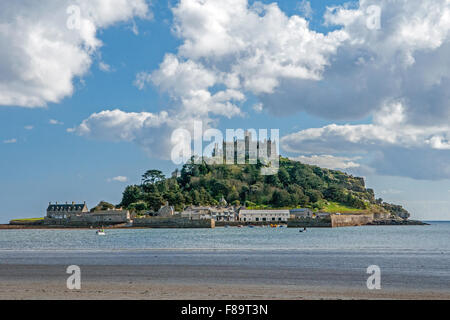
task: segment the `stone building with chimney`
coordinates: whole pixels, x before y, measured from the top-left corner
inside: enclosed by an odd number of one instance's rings
[[[49,225],[74,226],[95,226],[112,225],[125,223],[129,223],[131,219],[130,214],[128,210],[114,209],[89,212],[89,210],[85,202],[82,204],[71,203],[59,204],[56,202],[55,204],[49,203],[47,210],[47,214],[44,220],[44,224]]]

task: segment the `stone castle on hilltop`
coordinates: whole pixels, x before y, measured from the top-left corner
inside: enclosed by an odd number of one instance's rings
[[[272,141],[270,138],[259,141],[253,138],[251,131],[246,130],[244,134],[244,139],[238,139],[236,138],[232,141],[223,141],[220,149],[218,142],[215,145],[212,153],[212,157],[221,161],[227,164],[253,164],[257,163],[257,160],[263,161],[265,159],[272,159],[278,157],[278,151],[276,141]]]

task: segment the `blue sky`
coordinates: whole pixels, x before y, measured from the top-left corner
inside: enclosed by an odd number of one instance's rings
[[[254,47],[242,49],[231,66],[241,69],[239,77],[258,84],[234,88],[246,97],[235,104],[242,114],[229,117],[213,109],[198,114],[202,106],[185,106],[179,102],[192,96],[177,81],[186,74],[180,73],[176,79],[160,76],[156,84],[154,71],[162,70],[161,64],[170,53],[175,57],[180,65],[193,62],[203,72],[227,74],[230,57],[202,50],[200,36],[188,34],[186,30],[194,30],[202,19],[203,9],[194,12],[199,21],[184,18],[192,12],[196,0],[145,2],[135,7],[124,0],[123,7],[117,15],[109,16],[96,7],[80,1],[69,1],[57,11],[61,16],[51,17],[40,39],[69,44],[74,55],[71,61],[86,59],[87,69],[77,65],[67,71],[63,60],[60,72],[73,86],[71,92],[50,83],[55,77],[47,79],[46,56],[39,56],[39,65],[32,64],[30,43],[0,30],[1,60],[20,64],[30,63],[29,68],[38,68],[43,81],[30,79],[0,61],[0,193],[1,197],[0,224],[15,218],[42,216],[49,201],[86,201],[91,208],[101,200],[118,203],[125,185],[140,182],[140,176],[146,169],[159,168],[168,174],[176,167],[164,154],[160,146],[174,127],[152,129],[149,133],[154,142],[145,141],[141,132],[131,131],[133,138],[116,138],[130,133],[132,123],[121,122],[110,129],[91,116],[106,110],[121,109],[122,115],[148,113],[155,115],[167,110],[180,124],[191,116],[214,122],[218,129],[235,128],[279,128],[282,139],[282,154],[315,161],[313,156],[332,158],[331,166],[365,177],[368,185],[383,199],[404,205],[415,218],[447,220],[450,216],[450,178],[448,142],[448,124],[449,106],[445,97],[448,59],[436,66],[421,62],[430,54],[446,56],[448,38],[446,31],[429,37],[442,37],[438,45],[428,39],[412,39],[407,53],[398,54],[394,41],[373,40],[373,34],[358,34],[357,19],[343,20],[344,13],[353,14],[364,11],[372,2],[341,7],[325,24],[326,6],[341,6],[345,1],[311,1],[312,14],[302,9],[310,3],[306,1],[262,1],[265,5],[273,4],[285,16],[272,19],[273,27],[283,29],[288,20],[295,16],[308,21],[307,34],[321,34],[297,49],[298,39],[286,40],[287,51],[296,54],[306,47],[304,56],[287,57],[293,67],[273,76],[277,84],[261,87],[258,71],[245,69],[240,60],[256,52]],[[26,6],[1,4],[0,9],[10,14],[0,15],[0,22],[31,34],[45,17],[37,13],[42,12],[53,2],[49,0]],[[93,45],[87,50],[88,36],[73,37],[70,29],[66,35],[53,35],[51,31],[64,25],[67,5],[79,5],[95,25],[94,37],[102,42],[101,46]],[[382,1],[382,26],[376,37],[390,39],[399,26],[389,24],[385,18],[410,14],[400,6],[383,6],[390,1]],[[438,76],[425,70],[433,70],[440,67],[444,70],[439,76],[439,84],[427,91],[413,90],[418,84],[405,80],[414,74],[418,82]],[[373,65],[352,70],[346,58],[355,56],[372,57]],[[263,41],[254,44],[269,62],[258,69],[272,66],[271,59],[279,59],[277,53],[262,45]],[[409,53],[416,61],[391,74],[385,72],[401,58],[407,60]],[[33,102],[34,84],[39,92],[53,91],[57,97],[40,96],[42,102]],[[150,75],[141,89],[134,83],[141,72]],[[249,26],[248,33],[254,36],[263,25],[267,19]],[[223,9],[204,13],[207,18],[220,19]],[[14,14],[24,17],[27,26],[15,26]],[[242,16],[256,12],[251,2],[249,6],[242,6]],[[363,81],[367,87],[352,95],[350,90]],[[181,47],[189,40],[195,45],[181,55]],[[386,84],[392,79],[403,84],[394,90]],[[258,102],[264,106],[262,113],[252,108]],[[231,37],[236,39],[241,36],[238,25]],[[208,89],[213,94],[226,85],[217,83],[216,89]],[[391,51],[395,53],[377,56],[377,50]],[[352,40],[363,39],[364,45],[353,45]],[[417,1],[417,15],[425,7]],[[87,120],[88,133],[79,126]],[[327,40],[335,50],[322,47]],[[306,65],[307,76],[297,71]],[[127,181],[115,181],[114,177],[126,177]],[[344,35],[329,35],[334,31],[342,31]],[[286,72],[298,72],[293,76],[285,77]],[[110,70],[102,70],[101,64],[108,65]],[[327,61],[323,65],[315,66],[317,61]],[[383,42],[392,43],[390,47],[383,47]],[[177,35],[175,25],[182,30]],[[380,75],[375,70],[387,79],[377,79]],[[133,32],[134,23],[139,32]],[[422,138],[423,144],[414,144]],[[58,52],[56,59],[63,58]],[[332,123],[338,127],[330,129]]]

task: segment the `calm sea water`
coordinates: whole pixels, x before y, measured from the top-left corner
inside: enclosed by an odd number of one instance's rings
[[[347,251],[381,253],[385,252],[396,253],[414,252],[450,254],[450,222],[430,222],[431,226],[374,226],[327,229],[310,229],[305,233],[299,233],[298,229],[261,227],[249,228],[183,229],[126,229],[106,230],[107,236],[97,236],[94,230],[0,230],[0,251],[30,252],[35,251],[88,251],[143,250],[153,249],[168,250],[172,249],[223,250],[305,250],[318,251],[322,250],[333,251],[343,250]]]
[[[431,226],[379,226],[327,229],[311,229],[304,233],[299,233],[298,229],[278,228],[226,228],[204,229],[166,229],[106,230],[107,236],[97,236],[94,230],[0,230],[0,265],[8,276],[9,265],[82,265],[144,267],[148,268],[166,266],[207,266],[209,271],[225,267],[243,271],[248,276],[239,278],[241,282],[250,279],[252,274],[266,274],[269,279],[275,274],[278,282],[309,284],[342,285],[365,286],[366,270],[369,265],[377,265],[382,269],[384,287],[391,288],[408,288],[414,290],[439,290],[450,291],[450,222],[431,222]]]

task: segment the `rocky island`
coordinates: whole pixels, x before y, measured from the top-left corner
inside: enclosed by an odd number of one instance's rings
[[[271,175],[261,175],[262,164],[211,165],[204,162],[196,165],[193,161],[176,170],[168,178],[159,170],[149,170],[144,173],[140,184],[127,186],[123,193],[121,202],[115,205],[102,201],[90,211],[85,204],[49,204],[45,218],[11,220],[10,225],[0,228],[85,227],[104,226],[113,227],[205,227],[224,226],[285,224],[289,227],[331,227],[369,225],[425,225],[419,221],[409,220],[410,213],[401,206],[385,202],[380,198],[376,198],[374,190],[366,187],[364,179],[340,171],[327,169],[280,157],[278,173]]]

